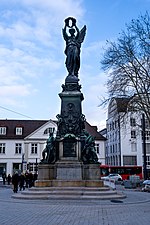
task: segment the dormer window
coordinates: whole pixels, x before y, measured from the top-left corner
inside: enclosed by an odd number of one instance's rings
[[[16,135],[22,135],[22,127],[16,127]]]
[[[55,129],[54,127],[51,127],[47,128],[44,132],[44,134],[47,134],[54,133]]]
[[[6,127],[0,127],[0,135],[6,135]]]

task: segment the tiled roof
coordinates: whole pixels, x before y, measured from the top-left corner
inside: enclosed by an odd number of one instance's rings
[[[104,140],[105,142],[106,138],[99,133],[95,128],[97,127],[95,126],[91,126],[86,120],[85,125],[85,130],[89,132],[88,133],[94,137],[95,137],[96,140]]]
[[[9,120],[5,119],[7,120],[0,120],[0,127],[6,127],[7,130],[6,135],[0,135],[0,139],[23,139],[30,134],[43,125],[49,121],[47,120]],[[85,128],[91,136],[92,135],[97,140],[106,140],[104,136],[103,136],[97,131],[96,126],[91,126],[86,120],[85,124]],[[23,132],[22,135],[16,135],[16,127],[21,127],[23,128]],[[56,124],[56,121],[52,121],[55,122]]]
[[[5,119],[7,120],[0,120],[0,127],[6,127],[7,131],[6,135],[0,135],[0,139],[15,139],[13,138],[21,139],[25,138],[25,137],[40,127],[47,122],[49,121],[47,120],[9,120]],[[23,128],[23,132],[22,135],[16,135],[15,130],[16,132],[16,127],[21,127]]]
[[[121,98],[115,98],[117,105],[117,111],[120,112],[126,112],[127,110],[127,106],[130,100],[130,98],[123,97]]]

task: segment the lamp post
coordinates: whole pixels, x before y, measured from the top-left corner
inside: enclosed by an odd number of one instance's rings
[[[146,157],[146,139],[145,135],[146,137],[145,132],[145,115],[143,112],[142,117],[142,126],[143,140],[143,157],[144,155],[143,159],[143,163],[144,177],[145,181],[147,178],[147,167],[146,162],[147,164],[146,160],[147,162]]]
[[[23,172],[23,168],[24,158],[25,154],[23,152],[22,155],[22,159],[21,168],[21,172]]]
[[[36,164],[35,171],[37,175],[37,169],[38,171],[37,167],[38,163],[37,165],[37,157],[36,160]]]

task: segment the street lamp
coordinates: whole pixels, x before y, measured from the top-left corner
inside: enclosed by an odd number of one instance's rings
[[[21,172],[23,172],[23,166],[25,153],[23,153],[22,156],[22,161],[21,168]]]
[[[146,142],[145,127],[145,115],[143,112],[142,117],[142,127],[143,141],[143,154],[144,158],[143,159],[143,163],[144,177],[145,181],[147,178],[147,167],[146,162],[147,164],[146,155]]]

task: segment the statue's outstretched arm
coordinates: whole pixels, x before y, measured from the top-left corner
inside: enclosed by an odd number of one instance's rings
[[[76,38],[78,39],[80,32],[77,26],[76,27],[76,23],[75,26],[77,33]]]
[[[65,41],[69,40],[68,39],[68,36],[66,31],[66,27],[67,27],[65,23],[65,26],[62,30],[63,36]]]

